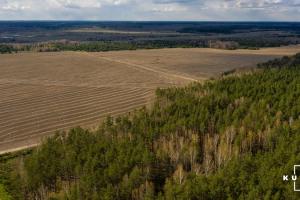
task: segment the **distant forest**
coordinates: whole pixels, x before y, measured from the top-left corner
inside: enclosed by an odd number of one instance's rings
[[[300,194],[294,192],[292,182],[282,182],[282,175],[293,173],[293,164],[300,164],[300,54],[291,57],[286,57],[262,64],[255,70],[244,74],[225,76],[219,79],[207,81],[205,84],[195,83],[182,88],[157,89],[156,94],[156,101],[151,109],[144,108],[118,118],[108,117],[98,130],[90,131],[77,127],[66,133],[59,133],[44,141],[42,145],[32,150],[0,156],[0,197],[2,192],[6,199],[80,199],[85,200],[108,199],[164,199],[168,200],[179,199],[288,199],[300,199]]]
[[[218,41],[191,40],[169,41],[159,40],[152,40],[148,41],[133,42],[117,41],[109,41],[87,42],[50,42],[34,44],[19,44],[15,45],[11,44],[0,44],[0,54],[8,54],[22,52],[47,52],[70,51],[76,51],[97,52],[114,51],[127,50],[150,49],[175,48],[211,48],[232,50],[239,49],[249,49],[256,50],[262,47],[278,47],[284,45],[298,44],[296,43],[292,43],[279,41],[275,42],[270,42],[264,41],[260,43],[260,41],[249,41],[243,40],[238,42],[225,40],[223,41]]]
[[[114,29],[118,30],[141,31],[168,31],[206,33],[233,33],[244,32],[245,30],[250,31],[266,30],[271,31],[285,31],[300,32],[300,22],[205,22],[171,21],[118,21],[50,21],[0,21],[0,32],[8,31],[12,31],[16,32],[20,31],[41,30],[57,30],[79,28],[100,27]]]
[[[169,41],[157,40],[159,41],[137,42],[87,42],[83,43],[75,42],[53,42],[38,44],[14,45],[0,44],[0,54],[9,54],[13,53],[33,51],[34,52],[46,52],[69,51],[76,51],[97,52],[114,51],[127,50],[150,49],[173,48],[194,48],[207,47],[208,45],[203,41]]]
[[[33,50],[36,51],[61,51],[65,50],[88,51],[132,50],[137,49],[167,48],[182,47],[190,48],[195,47],[207,47],[227,49],[242,49],[246,48],[255,49],[263,47],[276,47],[286,45],[300,44],[300,23],[276,22],[87,22],[83,22],[71,21],[67,22],[61,21],[14,21],[7,22],[3,21],[0,24],[0,53],[8,53]]]

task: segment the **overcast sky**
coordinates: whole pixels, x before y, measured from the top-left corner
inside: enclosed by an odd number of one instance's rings
[[[300,0],[0,0],[0,20],[137,20],[172,20],[219,21],[300,21]]]

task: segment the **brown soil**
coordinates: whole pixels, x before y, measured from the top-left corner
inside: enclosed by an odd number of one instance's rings
[[[0,153],[17,150],[38,144],[46,136],[52,135],[55,131],[68,129],[79,125],[90,128],[97,126],[102,119],[108,115],[117,116],[149,104],[154,98],[154,92],[157,87],[164,87],[185,85],[193,81],[198,81],[215,76],[221,73],[235,68],[250,67],[273,58],[294,54],[300,51],[299,45],[292,47],[264,49],[258,51],[254,50],[243,50],[231,51],[211,49],[172,49],[150,50],[126,51],[99,53],[73,52],[43,53],[25,53],[6,55],[0,55]]]

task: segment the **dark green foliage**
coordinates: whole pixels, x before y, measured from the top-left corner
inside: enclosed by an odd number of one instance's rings
[[[205,47],[205,45],[204,41],[171,41],[157,40],[153,41],[149,40],[151,41],[129,42],[120,42],[116,41],[106,42],[90,42],[86,43],[66,44],[62,44],[60,43],[54,44],[53,50],[62,51],[80,51],[95,52],[110,51],[127,50],[148,49],[172,48],[186,48],[201,47]]]
[[[165,40],[151,40],[147,41],[103,41],[79,42],[48,42],[37,44],[19,44],[16,48],[9,45],[0,45],[0,53],[4,54],[16,52],[25,52],[29,51],[42,52],[71,51],[99,52],[112,51],[128,50],[149,49],[174,48],[190,48],[207,47],[206,41],[202,40],[180,40],[176,41],[170,40],[171,41]]]
[[[280,59],[277,59],[269,61],[265,63],[259,64],[258,67],[261,68],[267,69],[272,68],[294,68],[299,66],[300,64],[300,53],[292,57],[290,57],[286,56]]]
[[[300,71],[298,63],[299,54],[291,58],[286,58],[261,65],[262,70],[239,76],[231,76],[201,84],[195,83],[183,88],[158,89],[156,93],[157,99],[150,111],[144,108],[129,115],[116,118],[108,117],[97,131],[92,132],[79,128],[73,129],[65,134],[58,134],[46,141],[25,159],[25,166],[15,170],[10,170],[6,173],[20,176],[17,188],[15,179],[10,175],[5,176],[7,181],[2,183],[12,192],[15,188],[16,199],[47,199],[203,199],[300,199],[300,194],[293,192],[292,182],[282,182],[282,175],[292,174],[294,164],[300,164]]]
[[[0,54],[12,53],[18,51],[12,46],[8,45],[0,44]]]

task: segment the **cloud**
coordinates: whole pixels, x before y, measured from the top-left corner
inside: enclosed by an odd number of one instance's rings
[[[187,8],[183,6],[175,5],[169,5],[159,4],[161,5],[156,5],[151,8],[151,11],[158,12],[180,12],[187,11]]]
[[[282,7],[292,7],[299,6],[300,4],[300,0],[225,0],[225,1],[229,8],[230,7],[242,8],[251,9],[256,9],[254,8],[263,9],[273,8]]]
[[[0,9],[8,11],[14,11],[14,12],[23,10],[28,9],[30,9],[30,5],[24,4],[20,3],[22,2],[16,1],[0,1]]]
[[[45,3],[46,3],[51,7],[65,8],[76,9],[90,9],[101,8],[103,4],[104,5],[120,5],[125,4],[129,1],[127,0],[46,0]],[[35,0],[37,1],[39,0]]]
[[[91,19],[96,20],[217,20],[221,21],[226,20],[285,20],[296,21],[300,20],[300,0],[0,0],[0,20],[17,19],[23,19],[27,20],[34,19],[56,20],[63,19],[78,20],[76,19],[87,20]]]
[[[153,2],[157,4],[172,4],[176,3],[181,4],[188,4],[196,2],[200,3],[202,1],[194,0],[154,0]]]
[[[83,8],[100,8],[101,6],[101,2],[96,0],[84,0],[86,1],[78,0],[56,0],[56,4],[63,7],[68,8],[78,9]]]

